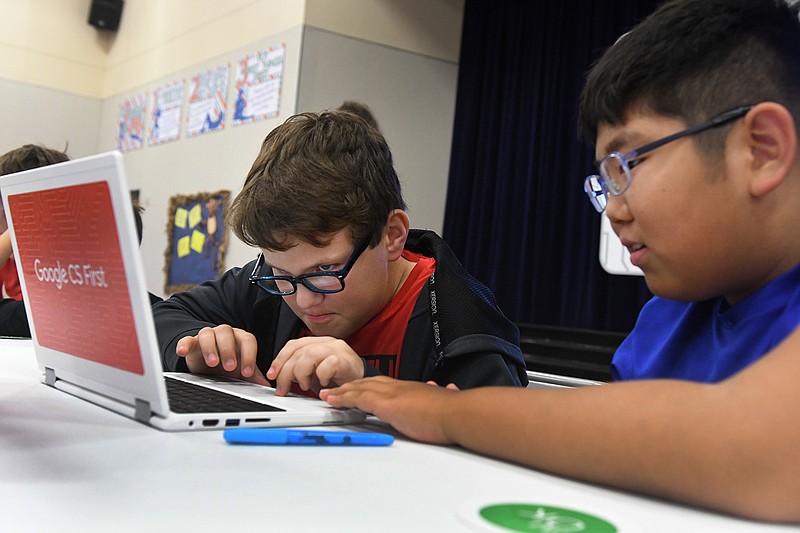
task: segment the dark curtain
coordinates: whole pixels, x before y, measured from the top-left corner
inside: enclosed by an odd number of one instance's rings
[[[588,68],[616,38],[655,9],[657,0],[583,1],[579,0],[529,1],[466,0],[453,143],[443,235],[461,259],[466,269],[492,289],[502,310],[516,322],[629,332],[643,303],[651,296],[642,277],[608,275],[598,261],[600,219],[582,192],[582,179],[593,171],[594,149],[577,140],[577,102]]]

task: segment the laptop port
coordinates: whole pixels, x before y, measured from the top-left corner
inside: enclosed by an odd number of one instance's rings
[[[232,427],[239,426],[239,419],[227,419],[225,422],[225,426],[228,427]]]
[[[219,421],[216,419],[206,419],[202,421],[203,426],[206,427],[212,427],[217,426],[217,425]]]

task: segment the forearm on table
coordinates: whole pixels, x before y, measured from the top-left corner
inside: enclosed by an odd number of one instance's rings
[[[455,442],[472,450],[563,475],[761,519],[800,520],[800,506],[793,502],[800,490],[797,467],[786,469],[786,464],[797,463],[796,440],[776,442],[775,431],[754,408],[741,408],[747,397],[732,398],[730,387],[664,380],[616,384],[568,390],[517,390],[502,388],[480,389],[453,395],[443,417],[444,432]]]

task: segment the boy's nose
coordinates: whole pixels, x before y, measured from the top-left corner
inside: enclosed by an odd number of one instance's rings
[[[608,195],[605,212],[612,224],[619,224],[631,220],[630,210],[625,199],[625,193],[619,196]]]
[[[316,304],[325,295],[312,291],[301,283],[298,283],[295,298],[297,305],[302,308],[306,308]]]

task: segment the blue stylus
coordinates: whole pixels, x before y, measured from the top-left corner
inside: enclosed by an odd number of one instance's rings
[[[380,433],[327,431],[313,430],[301,430],[277,428],[232,428],[223,431],[223,436],[226,442],[233,444],[299,445],[327,445],[360,446],[386,446],[392,444],[394,440],[392,435]]]

